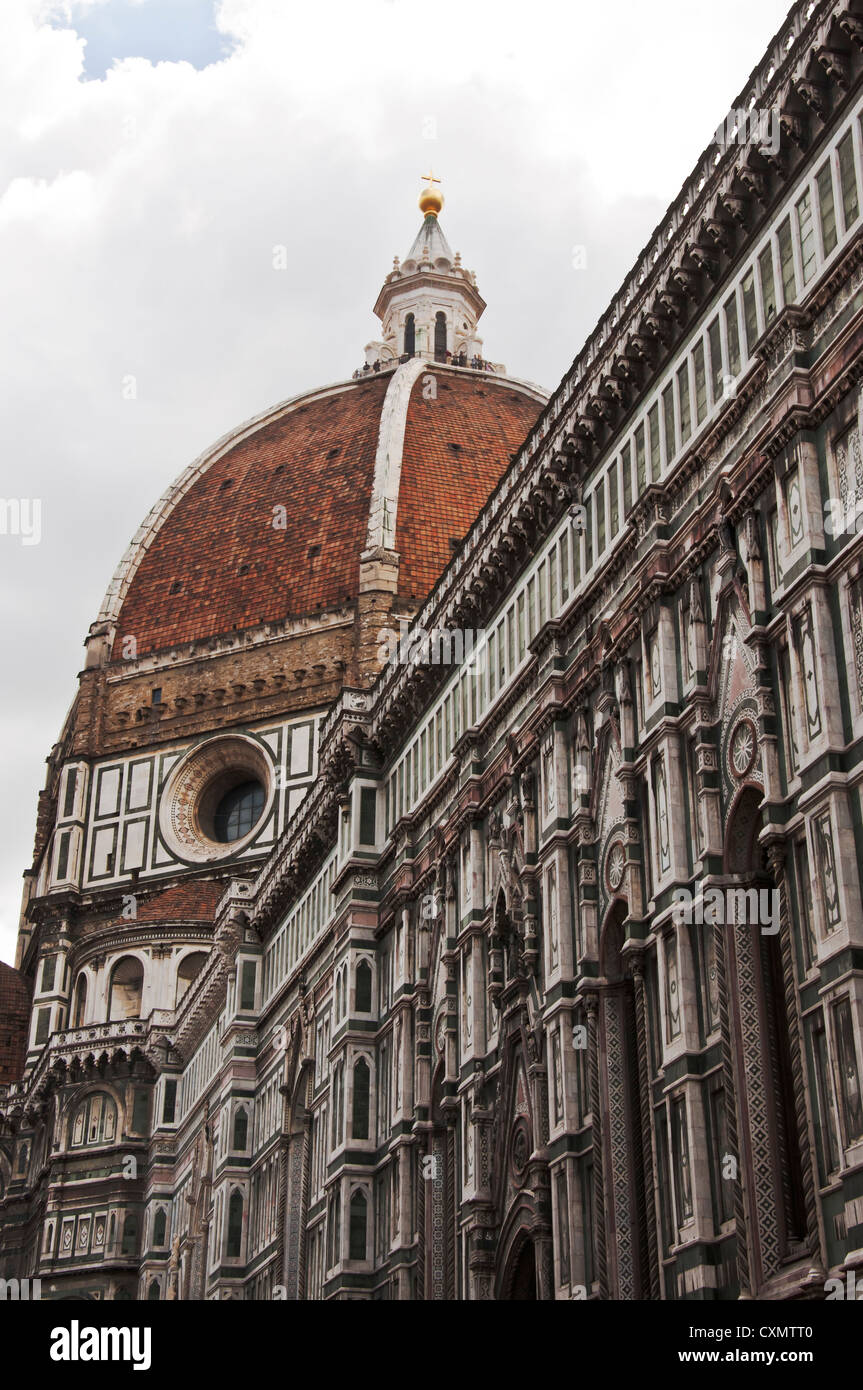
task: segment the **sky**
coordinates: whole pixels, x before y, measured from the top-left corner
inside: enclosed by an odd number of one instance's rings
[[[532,3],[392,0],[95,0],[2,0],[0,33],[0,500],[24,500],[19,534],[0,534],[0,769],[0,959],[13,960],[23,873],[31,859],[38,793],[83,664],[83,640],[129,539],[162,491],[209,444],[256,413],[298,392],[350,376],[379,327],[371,308],[394,255],[406,256],[421,220],[415,200],[431,168],[447,197],[440,223],[489,304],[480,325],[487,357],[550,389],[557,385],[785,17],[785,0],[624,0],[536,0]]]

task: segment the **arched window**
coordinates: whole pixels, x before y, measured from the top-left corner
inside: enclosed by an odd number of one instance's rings
[[[123,1228],[121,1254],[126,1255],[134,1255],[137,1251],[138,1221],[136,1213],[128,1212],[125,1217]]]
[[[167,1219],[165,1209],[160,1207],[156,1213],[153,1229],[153,1245],[156,1247],[161,1247],[165,1245],[166,1235],[166,1225]]]
[[[243,1209],[244,1205],[242,1191],[235,1189],[230,1198],[228,1216],[226,1255],[230,1258],[237,1258],[241,1255],[242,1237]]]
[[[140,1017],[144,975],[143,966],[137,958],[129,956],[121,959],[112,972],[111,981],[109,1018],[115,1020]]]
[[[85,1147],[114,1142],[117,1128],[117,1110],[113,1099],[107,1094],[98,1092],[89,1095],[79,1104],[73,1115],[70,1130],[70,1147]]]
[[[372,1012],[372,971],[369,962],[363,959],[357,964],[355,980],[355,991],[356,1011],[364,1013]]]
[[[148,1301],[159,1301],[160,1297],[160,1289],[158,1281],[154,1279],[149,1286],[148,1297]]]
[[[332,1147],[337,1147],[342,1139],[343,1070],[342,1064],[338,1063],[334,1069],[332,1088],[333,1097],[332,1108]]]
[[[404,344],[404,353],[411,356],[415,353],[415,319],[413,313],[409,313],[406,317],[405,321]]]
[[[434,350],[435,360],[440,361],[445,361],[446,357],[447,343],[447,330],[445,313],[438,311],[435,318],[434,343]]]
[[[244,1107],[240,1107],[235,1113],[234,1122],[233,1142],[232,1147],[235,1151],[245,1151],[247,1145],[248,1119],[247,1111]]]
[[[179,1004],[190,986],[201,970],[206,960],[206,952],[192,952],[184,957],[179,966],[177,974],[175,1005]]]
[[[332,1267],[341,1260],[341,1201],[340,1192],[336,1191],[331,1203],[329,1215],[328,1240],[328,1267]]]
[[[81,971],[76,980],[72,1028],[78,1028],[83,1025],[85,1016],[87,993],[87,980],[85,971]]]
[[[368,1065],[364,1058],[360,1058],[355,1064],[353,1072],[352,1133],[353,1139],[367,1139],[369,1135],[369,1115],[370,1073]]]
[[[366,1256],[367,1232],[367,1203],[365,1195],[362,1190],[358,1189],[353,1193],[350,1202],[349,1258],[353,1260],[365,1260]]]

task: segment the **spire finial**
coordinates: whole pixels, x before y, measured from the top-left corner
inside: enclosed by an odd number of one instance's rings
[[[444,204],[444,198],[442,192],[434,188],[433,184],[440,184],[441,180],[436,178],[431,170],[429,174],[421,176],[426,182],[426,186],[420,193],[418,203],[420,209],[424,216],[430,214],[437,217]]]

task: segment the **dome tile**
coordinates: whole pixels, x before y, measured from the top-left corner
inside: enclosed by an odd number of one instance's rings
[[[521,445],[544,405],[540,399],[519,390],[506,379],[430,367],[437,375],[437,397],[427,400],[421,388],[413,390],[406,422],[396,530],[396,549],[400,556],[398,597],[408,602],[424,599],[450,560],[454,541],[461,541],[509,465],[511,454]]]
[[[23,1074],[27,1048],[30,1014],[30,990],[25,978],[18,970],[0,961],[0,1084],[19,1080]]]
[[[349,385],[334,393],[297,403],[220,454],[175,504],[143,554],[122,604],[114,650],[120,652],[124,637],[135,637],[138,654],[329,607],[356,596],[358,559],[365,538],[380,414],[388,378],[376,378]],[[287,529],[273,528],[274,507],[286,507]],[[322,547],[312,566],[308,550],[313,544]],[[337,445],[340,451],[334,459],[327,456]]]

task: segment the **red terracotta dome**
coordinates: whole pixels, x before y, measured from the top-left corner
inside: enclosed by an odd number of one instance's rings
[[[425,597],[523,441],[546,400],[540,388],[497,374],[414,359],[393,370],[375,372],[289,400],[225,437],[190,467],[155,507],[135,537],[108,593],[99,619],[116,625],[112,659],[120,659],[125,639],[133,636],[137,655],[293,617],[311,615],[354,601],[359,593],[360,555],[378,548],[399,554],[398,599],[413,608]]]
[[[0,1085],[19,1080],[23,1074],[27,1046],[30,1012],[30,990],[25,978],[19,971],[0,961]]]

